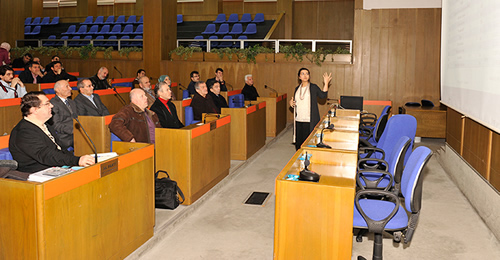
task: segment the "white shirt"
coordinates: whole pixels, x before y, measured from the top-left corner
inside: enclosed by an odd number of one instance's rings
[[[11,84],[4,82],[6,81],[0,80],[0,84],[6,87],[7,92],[4,91],[3,87],[0,87],[0,99],[4,99],[15,98],[15,94],[14,93],[16,92],[15,87],[11,87]],[[17,93],[19,98],[24,96],[27,92],[25,87],[18,86],[17,89]]]
[[[295,94],[296,108],[296,116],[295,120],[299,122],[310,122],[310,108],[311,104],[310,87],[310,83],[307,87],[302,87],[302,83],[297,90]]]

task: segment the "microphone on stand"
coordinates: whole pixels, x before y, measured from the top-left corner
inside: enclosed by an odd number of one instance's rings
[[[123,77],[122,73],[118,70],[116,66],[113,66],[115,70],[119,73],[121,78],[123,78]]]
[[[269,89],[275,93],[277,94],[275,95],[278,95],[278,91],[276,91],[276,90],[272,88],[267,86],[268,85],[264,85],[265,88],[268,89]]]
[[[79,127],[81,128],[88,139],[92,145],[93,146],[93,150],[95,155],[95,162],[97,165],[98,161],[98,157],[96,148],[92,140],[89,136],[85,130],[83,126],[78,119],[79,118],[74,118],[78,123]]]
[[[336,116],[337,105],[333,105],[335,106],[332,108],[334,108],[333,117],[337,117]]]
[[[179,88],[182,90],[186,90],[186,88],[180,83],[178,83]]]
[[[328,127],[322,129],[320,136],[320,140],[318,144],[316,146],[319,148],[327,148],[331,149],[331,146],[328,145],[323,143],[323,134],[325,129],[332,130],[334,130],[334,125],[329,123]]]
[[[309,164],[310,166],[310,161],[308,157],[309,157],[307,152],[306,151],[304,164],[304,168],[299,174],[299,180],[307,181],[318,182],[320,178],[320,175],[308,169]]]
[[[119,100],[124,104],[122,105],[126,105],[126,103],[124,99],[119,95],[118,91],[117,91],[115,86],[111,85],[113,90],[116,94],[117,97],[118,95]],[[112,81],[114,80],[113,78]]]

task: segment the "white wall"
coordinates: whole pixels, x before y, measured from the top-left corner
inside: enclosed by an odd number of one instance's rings
[[[368,10],[373,9],[398,9],[419,8],[441,8],[441,0],[363,0],[363,8]]]

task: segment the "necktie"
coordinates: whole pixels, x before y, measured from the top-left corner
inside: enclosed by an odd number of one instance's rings
[[[70,111],[72,113],[73,113],[72,109],[69,103],[68,99],[67,98],[64,102]]]

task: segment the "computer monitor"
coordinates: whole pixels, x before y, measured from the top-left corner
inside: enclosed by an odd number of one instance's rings
[[[342,108],[349,109],[354,109],[358,110],[363,111],[363,97],[361,96],[341,96],[340,99],[340,105]]]

